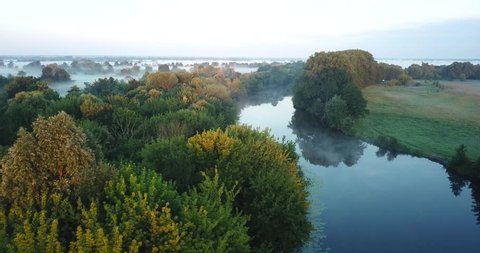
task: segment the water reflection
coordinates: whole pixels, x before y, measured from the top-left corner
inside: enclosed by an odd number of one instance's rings
[[[378,151],[376,152],[376,156],[380,158],[386,156],[388,161],[392,161],[397,157],[398,153],[398,152],[391,150],[385,149],[387,148],[378,147]]]
[[[480,226],[480,182],[475,182],[468,179],[460,175],[456,172],[447,168],[446,170],[450,183],[450,187],[452,192],[455,196],[459,196],[464,188],[467,187],[471,190],[472,203],[472,211],[476,218],[476,223]]]
[[[279,138],[285,137],[289,140],[297,140],[297,149],[301,154],[300,164],[307,178],[313,182],[309,189],[312,210],[309,217],[316,227],[325,228],[320,235],[312,234],[313,239],[301,252],[319,252],[319,249],[331,248],[331,252],[366,252],[370,253],[379,252],[426,252],[444,253],[451,252],[478,252],[480,227],[476,224],[480,219],[480,187],[454,174],[447,176],[441,165],[426,159],[403,155],[400,148],[397,156],[391,152],[390,145],[385,145],[385,149],[378,149],[378,146],[368,144],[322,128],[294,110],[290,97],[286,97],[275,105],[267,104],[246,107],[241,111],[240,122],[263,128],[269,127],[274,135]],[[386,159],[377,157],[386,155]],[[395,161],[386,161],[395,157]],[[451,192],[458,194],[456,198]],[[394,143],[388,140],[384,143]]]
[[[337,166],[342,162],[349,167],[355,165],[362,155],[366,145],[360,140],[322,126],[313,118],[304,112],[296,110],[289,125],[293,132],[297,137],[297,142],[304,158],[311,163],[315,165],[327,166]]]
[[[240,101],[241,107],[243,108],[247,106],[252,106],[266,104],[270,104],[274,106],[275,106],[288,95],[292,92],[288,89],[275,89],[277,90],[259,91],[252,95],[249,95],[247,99],[243,101]]]
[[[471,189],[472,199],[472,211],[476,217],[477,221],[477,224],[480,225],[480,184],[478,183],[471,183],[469,187]]]

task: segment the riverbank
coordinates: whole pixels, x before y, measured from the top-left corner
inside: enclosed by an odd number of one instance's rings
[[[357,136],[370,142],[376,142],[379,136],[386,136],[395,138],[398,142],[399,146],[407,149],[410,154],[426,157],[432,160],[445,164],[455,155],[455,149],[462,144],[467,145],[467,157],[474,162],[480,155],[480,114],[478,110],[480,106],[480,81],[454,82],[441,81],[439,85],[421,81],[420,85],[406,86],[384,86],[380,85],[370,86],[362,90],[364,96],[368,102],[367,108],[370,112],[355,124],[354,131]]]

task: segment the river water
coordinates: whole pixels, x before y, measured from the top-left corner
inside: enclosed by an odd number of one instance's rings
[[[302,252],[383,252],[422,252],[451,252],[476,253],[480,252],[480,226],[478,222],[479,205],[474,202],[471,188],[452,185],[443,166],[427,159],[393,154],[356,139],[314,126],[300,115],[296,114],[291,101],[291,97],[286,97],[275,104],[264,104],[245,107],[241,112],[240,123],[262,128],[270,128],[272,134],[280,139],[284,137],[297,143],[297,151],[301,157],[300,164],[306,176],[312,182],[309,187],[311,206],[310,219],[318,230],[312,233],[312,241],[304,248]],[[452,187],[457,195],[452,193]]]

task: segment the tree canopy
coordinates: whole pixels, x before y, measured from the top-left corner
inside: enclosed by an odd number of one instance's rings
[[[83,90],[73,87],[63,98],[44,81],[31,77],[11,77],[1,80],[4,88],[0,92],[0,169],[0,252],[292,252],[299,250],[309,237],[312,227],[307,218],[308,206],[306,187],[292,143],[279,143],[267,132],[236,125],[232,126],[238,119],[238,99],[245,95],[245,84],[231,68],[219,68],[208,65],[198,65],[190,72],[159,72],[126,82],[108,78],[89,83]],[[73,61],[68,71],[99,71],[110,64],[98,65],[88,61]],[[291,69],[280,76],[270,76],[270,80],[293,80],[298,71]],[[264,71],[283,73],[281,67]]]
[[[378,66],[371,55],[367,52],[359,50],[350,50],[346,51],[324,53],[326,52],[316,53],[307,60],[304,71],[294,88],[294,93],[293,102],[296,109],[303,110],[316,117],[317,119],[331,127],[344,131],[349,131],[355,119],[366,113],[366,101],[363,97],[360,88],[369,84],[373,84],[379,81],[379,77]]]

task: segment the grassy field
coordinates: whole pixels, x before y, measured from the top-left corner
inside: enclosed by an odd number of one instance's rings
[[[380,135],[395,137],[403,145],[411,150],[414,154],[427,157],[445,162],[453,156],[457,147],[461,144],[467,145],[467,154],[471,160],[476,160],[480,155],[480,81],[452,82],[440,82],[440,86],[436,86],[431,83],[426,83],[422,81],[420,86],[399,86],[389,87],[381,85],[371,86],[362,90],[365,97],[368,101],[368,109],[370,113],[364,118],[358,121],[354,128],[355,133],[360,137],[370,140],[374,140]]]

